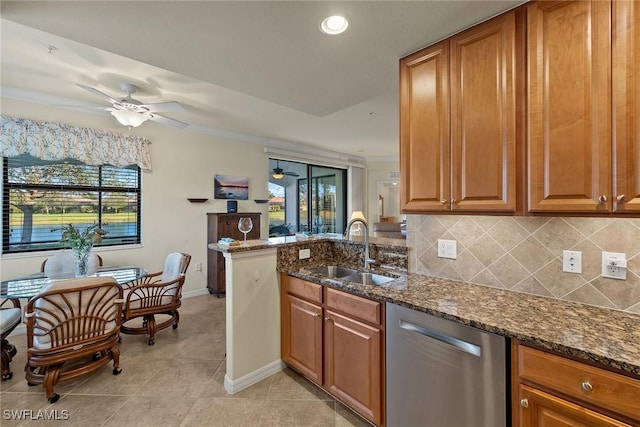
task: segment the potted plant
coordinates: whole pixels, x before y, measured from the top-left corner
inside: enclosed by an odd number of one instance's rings
[[[82,277],[87,275],[90,253],[94,244],[101,242],[103,236],[109,232],[99,227],[97,223],[91,224],[81,231],[71,223],[62,227],[62,237],[61,242],[69,246],[74,254],[75,264],[75,273],[77,277]]]

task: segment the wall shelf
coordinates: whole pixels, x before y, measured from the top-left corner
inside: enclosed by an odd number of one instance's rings
[[[188,201],[192,203],[203,203],[209,200],[207,199],[209,198],[187,198]]]

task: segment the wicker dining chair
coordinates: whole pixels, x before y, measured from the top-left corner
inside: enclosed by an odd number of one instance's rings
[[[28,301],[25,312],[27,331],[27,361],[25,369],[27,382],[30,386],[42,384],[46,392],[46,396],[50,403],[56,402],[60,397],[53,389],[57,383],[74,379],[94,372],[113,360],[113,375],[120,374],[119,361],[120,351],[118,346],[123,292],[119,284],[112,277],[101,277],[65,280],[54,282]]]
[[[41,272],[45,273],[46,276],[52,278],[75,278],[75,259],[72,251],[63,251],[44,260],[41,265]],[[93,274],[99,267],[103,265],[103,261],[100,255],[92,252],[90,255],[88,270],[89,274]]]
[[[174,329],[178,328],[179,318],[178,309],[181,305],[181,292],[185,279],[185,275],[191,259],[191,255],[174,251],[168,255],[165,262],[163,271],[149,274],[127,284],[122,285],[124,289],[124,300],[121,332],[127,334],[144,334],[148,336],[148,344],[152,346],[155,342],[155,333],[170,326]],[[164,315],[169,317],[165,320],[156,323],[156,315]],[[130,321],[141,318],[143,326],[137,326]]]
[[[7,338],[9,335],[21,322],[21,310],[19,301],[15,299],[4,299],[0,305],[0,323],[1,345],[1,376],[2,380],[7,380],[11,379],[13,375],[10,367],[10,363],[17,352],[16,347],[8,342]]]

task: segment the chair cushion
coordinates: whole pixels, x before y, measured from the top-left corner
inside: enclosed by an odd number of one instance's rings
[[[75,278],[75,259],[72,250],[68,250],[59,253],[48,258],[45,263],[44,272],[47,277],[60,279],[63,278]],[[97,254],[91,253],[90,255],[87,274],[90,275],[94,274],[97,270],[100,264]]]
[[[0,310],[0,333],[3,334],[8,331],[9,331],[21,322],[21,308],[9,308]]]
[[[165,261],[161,282],[168,282],[172,281],[176,279],[180,276],[183,262],[183,255],[178,252],[173,252],[168,255]]]

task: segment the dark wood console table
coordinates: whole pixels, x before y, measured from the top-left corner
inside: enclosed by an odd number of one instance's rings
[[[235,213],[207,213],[207,235],[208,243],[216,243],[220,238],[229,237],[238,240],[243,240],[243,235],[238,229],[238,222],[241,217],[250,217],[253,223],[253,228],[247,235],[247,240],[260,238],[260,213],[250,212],[237,212]],[[209,249],[207,256],[207,287],[210,293],[219,297],[225,294],[225,260],[223,254],[217,251]]]

